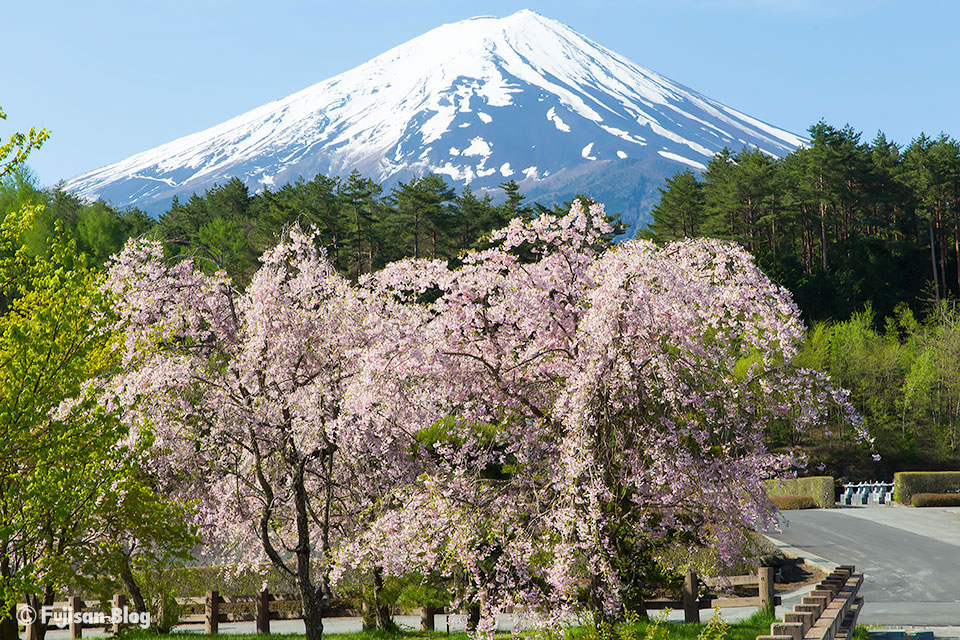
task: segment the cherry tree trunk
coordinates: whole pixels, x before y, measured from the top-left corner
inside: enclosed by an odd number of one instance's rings
[[[323,636],[323,605],[321,597],[311,585],[305,585],[301,582],[300,589],[301,603],[306,636],[306,640],[321,640]]]
[[[379,567],[375,567],[373,574],[373,605],[375,609],[376,621],[377,628],[381,630],[389,630],[392,625],[392,621],[390,617],[389,606],[382,602],[382,595],[384,586],[383,575],[383,570]]]
[[[481,608],[479,604],[474,603],[469,606],[468,610],[467,631],[475,631],[478,627],[481,615]]]
[[[308,498],[304,482],[303,466],[301,466],[298,474],[294,476],[294,493],[296,512],[297,533],[296,562],[297,583],[299,588],[305,628],[306,640],[321,640],[323,635],[323,624],[324,600],[322,592],[314,586],[311,571],[311,551],[307,505]]]

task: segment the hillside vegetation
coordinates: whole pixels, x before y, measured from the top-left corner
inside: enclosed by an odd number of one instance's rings
[[[960,142],[943,134],[934,139],[922,134],[902,149],[880,133],[868,144],[850,127],[838,129],[822,122],[810,127],[810,144],[778,161],[756,150],[727,151],[714,157],[701,177],[684,170],[667,181],[647,235],[660,242],[685,237],[709,236],[736,241],[749,250],[768,275],[789,289],[811,327],[802,360],[807,366],[824,371],[849,392],[875,438],[883,459],[875,461],[851,443],[851,434],[840,427],[810,442],[793,433],[771,434],[777,446],[804,446],[832,475],[857,478],[890,477],[893,471],[960,468],[960,316],[955,305],[960,286]]]

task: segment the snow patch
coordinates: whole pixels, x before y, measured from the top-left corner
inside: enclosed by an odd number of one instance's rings
[[[620,159],[624,159],[628,158],[628,154],[622,150],[618,150],[616,153],[617,155]]]
[[[149,176],[145,176],[141,174],[135,174],[131,177],[161,182],[172,187],[178,185],[174,180],[167,178],[161,178]]]
[[[453,181],[462,181],[466,184],[470,184],[475,176],[471,167],[465,167],[461,168],[448,162],[442,166],[432,168],[432,171],[437,174],[450,176]]]
[[[438,111],[421,126],[421,137],[424,144],[428,144],[437,140],[445,133],[447,132],[455,117],[456,111],[453,106],[442,106],[437,106]]]
[[[451,147],[449,150],[449,155],[454,156],[458,156],[462,153],[459,149],[455,147]]]
[[[483,112],[478,112],[477,115],[480,120],[486,124],[490,124],[493,120],[493,118],[489,115]]]
[[[548,120],[552,121],[556,128],[560,131],[569,133],[571,130],[569,126],[557,115],[555,107],[551,107],[547,112],[546,116]]]
[[[660,150],[658,154],[665,158],[679,162],[700,170],[705,170],[706,166],[696,161],[694,161],[674,153]]]
[[[591,155],[592,149],[594,145],[594,141],[584,146],[581,152],[581,156],[586,159],[591,160],[597,160],[596,156]]]
[[[631,134],[625,130],[605,125],[600,125],[603,130],[624,140],[635,144],[644,145],[646,144],[646,139],[640,136]]]
[[[462,156],[481,156],[485,158],[491,155],[492,152],[491,145],[478,135],[470,141],[470,145],[462,152]]]
[[[535,180],[539,179],[538,167],[534,166],[530,166],[522,170],[522,172],[526,179],[530,179]]]
[[[512,170],[509,162],[505,162],[507,163],[502,164],[499,170],[503,177],[508,177],[516,173]]]

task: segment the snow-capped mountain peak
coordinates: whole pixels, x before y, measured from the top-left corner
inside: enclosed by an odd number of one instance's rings
[[[563,194],[565,184],[597,173],[642,165],[651,185],[682,167],[700,169],[723,147],[753,146],[779,157],[803,143],[803,139],[712,100],[612,52],[566,26],[527,9],[503,18],[479,17],[443,25],[390,50],[353,69],[212,127],[69,180],[67,188],[90,200],[101,197],[120,205],[136,205],[154,211],[162,208],[175,195],[199,192],[237,176],[255,191],[319,173],[342,176],[354,169],[387,184],[435,171],[454,183],[484,190],[513,177],[529,192]]]

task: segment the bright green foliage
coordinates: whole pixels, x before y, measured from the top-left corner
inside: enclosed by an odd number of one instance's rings
[[[44,142],[49,138],[50,133],[45,129],[38,130],[32,128],[26,133],[15,133],[4,143],[0,144],[0,179],[24,164],[30,152],[41,147]],[[6,119],[6,115],[0,107],[0,120]]]
[[[57,228],[47,240],[44,255],[36,257],[22,238],[31,231],[43,211],[35,206],[8,211],[0,223],[0,297],[4,306],[0,318],[0,603],[26,596],[37,606],[72,586],[111,593],[122,580],[121,565],[142,558],[151,559],[169,552],[182,554],[193,542],[186,523],[186,509],[163,501],[137,469],[139,448],[124,445],[125,432],[86,389],[87,382],[117,366],[117,346],[108,328],[111,318],[101,292],[100,275]],[[98,578],[118,576],[111,585]]]
[[[960,472],[902,472],[894,474],[894,500],[902,504],[911,504],[914,495],[920,493],[930,493],[937,494],[950,492],[955,493],[960,492]]]
[[[876,464],[853,445],[853,434],[838,427],[814,440],[792,442],[807,447],[814,459],[827,461],[834,475],[848,477],[872,477],[901,470],[957,469],[960,461],[960,311],[945,302],[931,311],[922,323],[905,307],[898,308],[895,316],[888,318],[882,331],[875,328],[876,318],[869,309],[844,322],[818,324],[810,332],[800,359],[801,364],[827,372],[837,384],[850,391],[850,400],[861,413],[882,457]],[[787,444],[787,438],[776,436],[779,444]]]
[[[788,479],[776,479],[765,481],[764,485],[768,495],[772,498],[779,497],[808,496],[816,506],[823,508],[831,508],[835,506],[834,493],[834,478],[827,476],[815,476],[811,477]]]
[[[102,265],[107,257],[118,251],[129,237],[142,235],[154,227],[155,223],[141,211],[134,209],[119,212],[102,201],[86,205],[72,194],[64,192],[59,186],[49,190],[41,190],[36,179],[26,166],[21,166],[0,179],[0,216],[17,211],[25,207],[35,207],[35,212],[31,228],[21,236],[20,242],[27,246],[30,255],[36,256],[49,255],[52,243],[74,241],[78,252],[86,255],[92,265]]]
[[[729,624],[721,618],[720,608],[716,607],[713,612],[711,618],[698,636],[698,640],[725,640],[729,631]]]
[[[77,257],[72,244],[55,242],[44,259],[34,259],[20,238],[31,229],[39,209],[28,207],[8,213],[0,223],[0,294],[4,306],[0,321],[0,586],[34,593],[45,584],[64,582],[74,570],[70,555],[85,545],[81,535],[101,489],[111,478],[102,458],[120,435],[88,401],[68,417],[50,417],[65,399],[79,395],[83,382],[113,363],[114,351],[110,334],[104,329],[105,317],[96,274]]]

